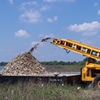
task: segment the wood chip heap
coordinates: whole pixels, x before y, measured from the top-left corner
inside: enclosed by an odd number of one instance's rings
[[[40,63],[35,57],[31,55],[32,50],[31,48],[28,52],[22,53],[18,55],[9,62],[0,73],[2,75],[17,76],[32,76],[42,74],[48,74],[48,73]]]

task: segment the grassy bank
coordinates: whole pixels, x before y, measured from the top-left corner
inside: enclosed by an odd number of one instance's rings
[[[45,65],[46,68],[48,68],[46,70],[50,72],[80,72],[80,69],[85,66],[84,65],[79,65],[77,64],[77,65]],[[43,66],[44,66],[44,65]]]
[[[64,85],[60,85],[50,84],[46,84],[40,83],[42,84],[36,84],[31,82],[27,83],[22,83],[18,82],[18,83],[10,85],[1,85],[0,88],[0,100],[100,100],[100,93],[98,89],[97,90],[95,89],[96,90],[90,89],[86,89],[88,88],[84,89],[80,88],[78,91],[77,87],[79,86],[75,85],[74,86]]]

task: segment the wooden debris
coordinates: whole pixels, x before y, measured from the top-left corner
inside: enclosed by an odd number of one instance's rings
[[[35,47],[33,47],[28,51],[31,53],[35,50],[33,49],[37,49],[37,46],[41,43],[38,43],[33,46]]]
[[[28,50],[31,51],[29,52],[22,53],[18,55],[9,62],[4,68],[1,72],[2,75],[17,76],[29,76],[43,74],[47,74],[48,73],[36,58],[30,54],[32,53],[29,53],[33,51],[33,49]]]
[[[51,37],[47,37],[42,39],[41,38],[41,42],[44,42],[49,39],[55,39]]]

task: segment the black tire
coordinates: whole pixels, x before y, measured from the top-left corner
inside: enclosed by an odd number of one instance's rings
[[[96,88],[100,88],[100,75],[97,75],[94,80],[93,83],[93,88],[98,87]],[[98,84],[99,82],[99,86]]]

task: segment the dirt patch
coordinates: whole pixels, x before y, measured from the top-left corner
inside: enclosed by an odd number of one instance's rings
[[[38,42],[34,47],[31,48],[28,52],[22,53],[18,55],[9,62],[0,73],[3,75],[16,76],[27,76],[30,75],[28,76],[32,75],[47,74],[48,73],[36,58],[34,56],[33,57],[31,53],[32,53],[34,49],[36,49],[39,44]]]
[[[75,100],[79,100],[81,99],[77,99],[75,98],[80,98],[83,100],[93,100],[95,99],[92,99],[100,96],[99,90],[78,90],[80,91],[72,92],[71,92],[69,96],[72,97],[74,97]],[[83,98],[84,99],[82,99],[82,98]]]
[[[99,94],[98,90],[94,91],[92,90],[84,90],[83,92],[83,96],[86,97],[94,97],[99,96]]]

